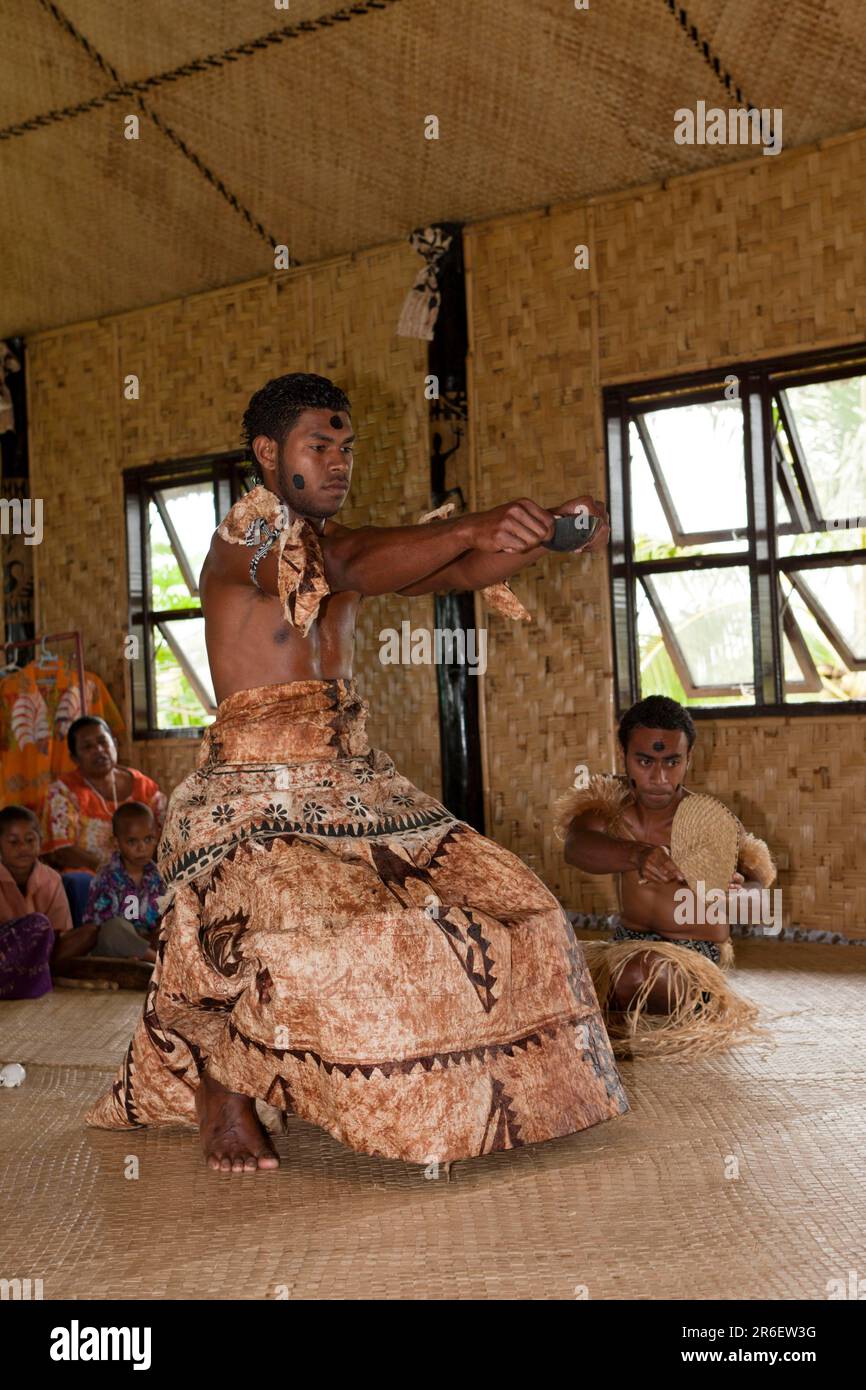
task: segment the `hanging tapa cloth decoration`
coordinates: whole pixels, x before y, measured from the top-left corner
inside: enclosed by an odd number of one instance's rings
[[[488,607],[502,616],[515,620],[532,621],[532,616],[506,582],[502,581],[481,589],[479,592]],[[419,515],[416,520],[416,524],[425,524],[433,520],[444,519],[451,515],[455,506],[454,502],[448,501],[435,509]]]
[[[441,301],[439,282],[440,263],[451,245],[453,234],[440,226],[429,226],[412,231],[408,239],[413,248],[424,258],[424,263],[405,299],[396,331],[398,336],[432,341]]]

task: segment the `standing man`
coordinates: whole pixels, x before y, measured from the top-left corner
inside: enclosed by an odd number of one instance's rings
[[[207,1163],[216,1170],[244,1173],[278,1166],[276,1153],[256,1114],[256,1099],[313,1121],[356,1150],[429,1165],[577,1132],[628,1109],[583,954],[555,897],[517,857],[481,835],[399,774],[387,753],[369,746],[365,729],[368,708],[351,675],[357,607],[365,595],[485,588],[543,557],[555,518],[530,498],[423,526],[345,528],[334,520],[351,486],[354,435],[347,396],[322,377],[295,373],[272,381],[254,395],[244,417],[245,438],[265,480],[234,505],[214,535],[200,580],[208,654],[218,706],[194,771],[173,793],[158,856],[167,891],[158,960],[143,1016],[112,1088],[87,1114],[91,1125],[120,1128],[185,1120],[198,1124]],[[597,514],[603,523],[587,548],[600,549],[610,534],[602,504],[577,498],[556,511]]]

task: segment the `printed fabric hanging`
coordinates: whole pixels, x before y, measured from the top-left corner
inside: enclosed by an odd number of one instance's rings
[[[3,805],[20,804],[41,813],[50,783],[76,767],[65,742],[69,726],[81,713],[81,698],[76,664],[59,657],[57,667],[40,668],[36,660],[0,679],[0,797]],[[121,714],[101,678],[93,672],[85,671],[87,712],[105,719],[116,739],[125,737],[126,729]]]

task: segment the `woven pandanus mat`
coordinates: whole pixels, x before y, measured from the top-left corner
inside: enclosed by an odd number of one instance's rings
[[[583,1287],[591,1299],[825,1298],[827,1281],[861,1265],[866,1204],[861,1178],[866,1125],[866,1084],[859,1061],[859,1033],[866,988],[866,953],[852,948],[747,941],[738,945],[737,987],[777,1016],[772,1041],[699,1063],[624,1063],[622,1069],[632,1112],[582,1134],[454,1165],[450,1177],[426,1178],[421,1168],[354,1154],[323,1133],[293,1118],[277,1142],[283,1165],[277,1173],[231,1177],[205,1170],[192,1128],[108,1133],[84,1130],[80,1115],[107,1077],[78,1065],[32,1063],[34,1051],[76,1057],[104,1031],[99,1056],[129,1024],[130,1006],[123,997],[70,993],[56,1012],[29,1005],[34,1024],[25,1085],[0,1093],[0,1132],[4,1177],[0,1266],[7,1275],[44,1279],[44,1298],[221,1299],[450,1299],[572,1300]],[[8,1035],[6,1004],[0,1011],[0,1040]],[[21,1043],[22,1015],[12,1020]]]

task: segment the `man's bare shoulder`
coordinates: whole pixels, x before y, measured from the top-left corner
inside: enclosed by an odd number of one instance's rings
[[[247,574],[251,552],[247,548],[228,541],[221,536],[218,530],[214,530],[200,575],[200,582],[209,577],[230,582],[241,582],[242,577]]]
[[[199,576],[199,589],[202,601],[206,602],[209,589],[212,597],[224,593],[246,592],[251,599],[274,597],[278,595],[277,560],[276,546],[272,548],[260,561],[256,574],[257,584],[253,579],[250,569],[255,551],[246,545],[228,541],[215,530],[212,536],[209,548]]]
[[[610,834],[610,820],[597,809],[588,809],[576,814],[572,819],[568,828],[572,831],[589,831],[606,834]]]

